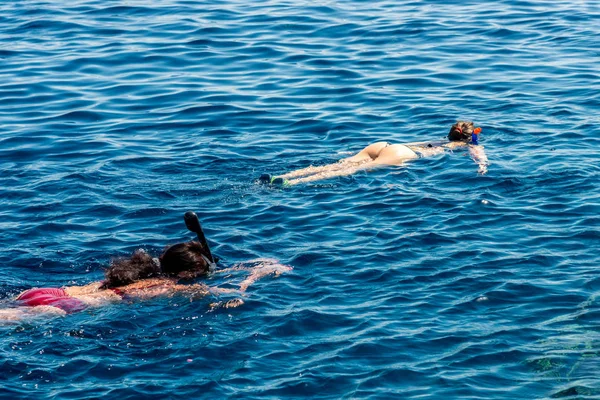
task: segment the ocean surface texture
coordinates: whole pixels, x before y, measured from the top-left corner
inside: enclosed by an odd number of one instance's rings
[[[14,296],[29,287],[75,285],[99,280],[112,257],[126,255],[139,248],[158,255],[166,245],[194,238],[182,221],[185,210],[197,211],[222,268],[258,258],[274,258],[295,269],[277,278],[268,277],[251,286],[241,308],[211,308],[209,304],[232,297],[194,300],[178,297],[112,305],[63,317],[0,323],[0,399],[164,398],[314,399],[600,399],[600,187],[600,22],[600,2],[595,0],[371,1],[20,0],[0,2],[0,307],[11,307]],[[490,160],[489,173],[482,176],[463,150],[398,166],[284,188],[258,185],[257,176],[331,163],[376,141],[408,142],[443,138],[457,119],[472,120],[483,129],[481,139]],[[233,288],[242,276],[209,276],[207,284]]]

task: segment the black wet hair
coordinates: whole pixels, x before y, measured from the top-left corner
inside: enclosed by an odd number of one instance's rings
[[[128,258],[124,257],[112,259],[110,267],[105,272],[105,280],[101,286],[102,289],[114,288],[127,285],[142,280],[150,278],[164,276],[185,279],[191,279],[206,274],[209,270],[210,264],[204,256],[206,252],[203,246],[198,242],[192,241],[183,243],[176,244],[167,248],[160,257],[158,262],[142,249],[137,250]]]
[[[137,281],[159,276],[161,272],[160,266],[154,261],[152,257],[143,250],[139,249],[134,252],[131,257],[127,258],[124,257],[112,259],[110,267],[105,272],[105,280],[101,287],[105,289],[128,285]]]
[[[209,271],[210,264],[206,256],[207,252],[202,244],[196,241],[190,241],[173,245],[167,248],[159,258],[162,272],[166,276],[190,279],[205,274]]]

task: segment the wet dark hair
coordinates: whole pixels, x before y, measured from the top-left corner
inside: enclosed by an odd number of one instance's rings
[[[162,272],[164,275],[182,278],[189,279],[205,274],[209,271],[209,262],[203,256],[206,252],[202,244],[195,241],[176,244],[167,248],[159,258]]]
[[[112,259],[110,267],[105,272],[105,280],[101,286],[101,289],[105,289],[114,288],[127,285],[145,279],[162,276],[175,277],[183,279],[191,279],[207,273],[210,266],[207,260],[201,256],[205,254],[204,247],[198,242],[189,242],[176,244],[167,248],[160,257],[158,264],[151,256],[141,249],[135,251],[129,258],[124,257]]]
[[[140,280],[147,279],[153,277],[159,276],[161,272],[160,267],[153,259],[152,257],[143,250],[139,249],[134,252],[131,257],[127,258],[124,257],[112,259],[110,267],[105,272],[105,280],[101,287],[103,289],[113,288],[130,284]]]
[[[471,136],[474,130],[473,122],[467,121],[458,121],[452,126],[448,135],[448,139],[451,141],[467,141],[471,139]]]

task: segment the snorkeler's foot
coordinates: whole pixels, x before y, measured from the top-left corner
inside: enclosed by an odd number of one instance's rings
[[[271,180],[271,184],[273,185],[280,186],[287,186],[289,185],[289,181],[286,179],[280,177],[276,177]]]
[[[277,186],[288,186],[290,182],[286,179],[279,177],[273,177],[269,174],[262,174],[258,179],[261,184],[269,184]]]

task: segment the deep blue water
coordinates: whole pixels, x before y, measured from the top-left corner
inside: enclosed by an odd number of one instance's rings
[[[0,3],[0,300],[5,301],[28,287],[87,283],[99,279],[110,258],[143,247],[156,254],[167,244],[190,238],[181,215],[190,208],[200,214],[207,235],[225,266],[259,257],[275,258],[294,267],[293,273],[256,283],[242,308],[209,312],[210,299],[190,303],[178,298],[112,306],[55,319],[0,326],[0,397],[45,399],[124,398],[370,398],[435,399],[600,398],[599,160],[600,132],[600,4],[596,1],[346,1],[342,2],[143,0],[22,1]],[[478,177],[474,163],[460,152],[416,161],[403,168],[382,169],[286,189],[268,188],[255,184],[256,176],[331,162],[374,141],[403,142],[442,138],[456,119],[471,119],[483,127],[482,140],[491,162],[488,175]]]

